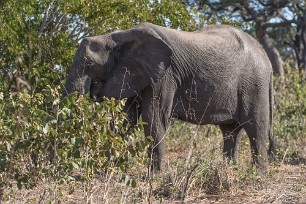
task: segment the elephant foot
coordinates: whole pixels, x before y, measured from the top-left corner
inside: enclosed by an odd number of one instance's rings
[[[268,165],[266,164],[262,164],[258,165],[258,171],[259,175],[266,175],[268,172]]]
[[[260,175],[264,175],[268,173],[269,171],[268,158],[266,157],[261,156],[257,156],[254,158],[253,156],[253,166],[255,166],[259,174]]]

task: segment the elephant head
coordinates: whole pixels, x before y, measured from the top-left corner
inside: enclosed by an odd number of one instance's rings
[[[158,81],[164,75],[166,70],[170,67],[172,50],[158,33],[151,29],[143,25],[143,26],[123,31],[118,31],[100,36],[90,37],[83,39],[75,55],[72,67],[66,81],[65,85],[64,96],[76,91],[80,94],[85,94],[90,92],[91,98],[95,101],[101,101],[102,97],[106,97],[118,99],[128,98],[137,95],[145,87]]]

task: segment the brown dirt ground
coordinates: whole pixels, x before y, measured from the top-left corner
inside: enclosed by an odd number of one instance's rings
[[[245,183],[241,186],[231,187],[230,191],[224,192],[217,195],[208,195],[201,191],[190,192],[188,196],[184,201],[184,202],[176,200],[165,200],[161,203],[181,203],[196,204],[200,203],[225,204],[231,203],[244,204],[264,204],[268,203],[279,204],[306,204],[306,165],[298,165],[283,164],[273,168],[273,175],[266,178],[259,182],[249,184]],[[47,183],[32,190],[25,190],[19,191],[17,190],[11,191],[11,199],[8,199],[6,203],[14,203],[18,204],[33,203],[46,203],[44,195]],[[61,196],[62,200],[58,203],[85,203],[85,199],[78,194],[78,188],[73,194],[69,195],[67,192],[67,187],[64,187],[66,194]],[[154,203],[160,203],[157,199]],[[99,203],[98,201],[93,203]]]
[[[306,166],[302,165],[295,165],[283,164],[275,168],[276,173],[271,177],[264,180],[261,184],[255,185],[247,185],[243,188],[233,189],[229,192],[222,193],[221,195],[200,195],[197,197],[187,199],[185,203],[208,203],[221,204],[234,203],[241,204],[239,203],[248,204],[264,204],[268,203],[279,204],[306,204]]]

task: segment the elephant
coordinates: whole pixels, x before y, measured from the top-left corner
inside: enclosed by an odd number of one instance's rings
[[[210,124],[218,125],[223,133],[224,141],[223,154],[230,159],[235,159],[241,130],[244,129],[249,137],[253,163],[262,172],[266,172],[267,168],[268,153],[273,155],[274,141],[272,124],[273,104],[273,73],[270,61],[262,47],[252,36],[236,28],[226,25],[209,25],[193,32],[182,31],[147,23],[142,23],[130,29],[112,32],[102,35],[84,38],[81,42],[75,55],[72,66],[65,83],[63,96],[76,91],[81,95],[89,92],[92,100],[98,102],[102,101],[103,97],[114,98],[118,100],[127,99],[124,110],[127,114],[127,120],[132,126],[138,123],[140,116],[145,123],[144,130],[146,136],[152,136],[154,140],[148,150],[152,158],[153,168],[159,171],[164,170],[165,144],[164,139],[171,117],[199,125]],[[268,150],[267,143],[269,139],[270,145]]]

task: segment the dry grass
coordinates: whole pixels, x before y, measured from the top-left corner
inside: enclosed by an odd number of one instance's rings
[[[302,139],[296,143],[299,150],[294,153],[288,152],[284,154],[280,161],[271,166],[270,173],[265,176],[258,176],[255,169],[250,166],[250,148],[246,136],[242,141],[241,155],[238,164],[230,164],[224,160],[221,153],[222,139],[220,131],[212,126],[196,126],[184,123],[179,125],[175,123],[169,131],[166,140],[168,150],[167,157],[167,169],[162,174],[147,176],[146,165],[133,165],[127,175],[137,181],[137,186],[126,185],[120,175],[107,176],[103,174],[91,182],[92,188],[91,195],[86,194],[85,188],[81,182],[73,181],[68,184],[57,184],[42,181],[35,189],[20,191],[14,188],[5,191],[5,202],[10,203],[122,203],[246,203],[306,203],[306,151],[305,147],[306,139]]]

